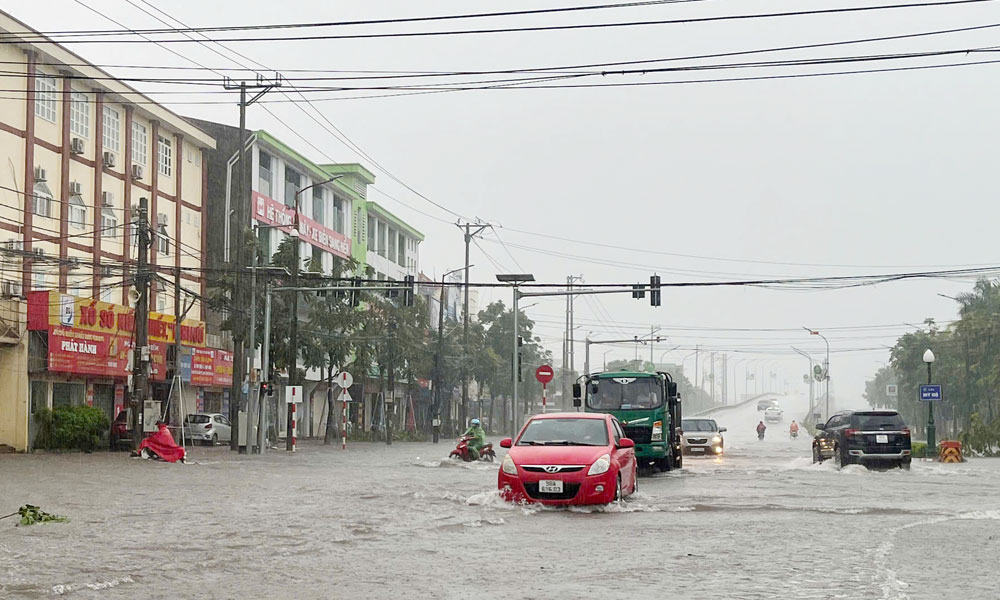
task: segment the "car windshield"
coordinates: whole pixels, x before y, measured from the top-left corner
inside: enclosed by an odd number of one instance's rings
[[[905,427],[905,423],[900,415],[894,412],[865,412],[865,413],[854,413],[854,427],[863,431],[892,430],[897,430]]]
[[[686,432],[712,432],[717,431],[717,424],[712,420],[706,420],[700,419],[698,420],[682,420],[682,430]]]
[[[587,406],[592,409],[601,411],[610,410],[648,409],[659,407],[663,402],[658,379],[654,377],[616,377],[596,380],[592,383],[597,385],[597,392],[591,390],[587,400]]]
[[[191,423],[198,424],[202,424],[210,422],[210,417],[207,415],[195,414],[191,414],[186,416],[186,422]]]
[[[530,421],[518,441],[517,445],[585,445],[602,446],[608,444],[607,426],[604,419],[584,418],[544,418]]]

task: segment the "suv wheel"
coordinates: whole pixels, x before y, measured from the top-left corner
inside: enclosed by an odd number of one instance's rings
[[[835,445],[833,449],[833,454],[835,463],[838,468],[842,468],[848,464],[839,446]]]
[[[814,445],[812,449],[812,457],[813,463],[822,463],[823,459],[820,452],[818,447]]]

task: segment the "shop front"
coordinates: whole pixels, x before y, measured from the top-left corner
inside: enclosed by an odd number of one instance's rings
[[[135,322],[134,311],[129,307],[80,298],[52,291],[29,293],[27,310],[29,395],[31,415],[41,408],[88,405],[100,408],[112,420],[124,409],[131,370],[130,356],[134,347]],[[166,406],[174,382],[169,377],[168,352],[174,344],[175,327],[173,316],[152,312],[149,317],[150,381],[150,398]],[[186,382],[191,386],[192,409],[200,387],[217,390],[231,382],[231,353],[228,361],[230,372],[229,378],[213,377],[217,370],[225,371],[225,358],[220,366],[216,364],[218,354],[229,354],[224,351],[205,347],[205,324],[199,321],[186,320],[181,323],[181,357],[197,353],[208,361],[205,367],[213,372],[211,380],[195,377],[193,381],[190,368]],[[29,448],[33,438],[33,424],[29,423]]]

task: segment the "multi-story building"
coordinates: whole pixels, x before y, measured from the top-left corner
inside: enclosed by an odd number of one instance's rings
[[[179,270],[184,304],[192,338],[183,341],[205,351],[202,298],[205,293],[203,203],[206,183],[205,154],[216,146],[211,136],[59,44],[44,41],[43,36],[5,13],[0,13],[0,29],[8,42],[0,46],[0,58],[6,66],[0,80],[8,92],[0,101],[0,152],[6,160],[0,172],[0,239],[2,246],[3,331],[0,364],[5,374],[5,385],[0,388],[0,442],[22,451],[30,447],[31,415],[40,408],[85,402],[105,409],[112,418],[123,405],[125,366],[116,362],[127,354],[127,326],[136,257],[134,207],[145,197],[154,238],[149,261],[164,279],[155,281],[150,294],[152,322],[173,321],[176,293],[168,283]],[[165,350],[172,333],[154,342],[154,381],[167,377]],[[214,369],[214,355],[202,358],[204,368]]]
[[[417,276],[419,261],[419,245],[425,238],[420,232],[407,224],[377,203],[369,201],[367,205],[366,226],[367,237],[366,270],[369,278],[392,281],[402,280],[407,275]]]

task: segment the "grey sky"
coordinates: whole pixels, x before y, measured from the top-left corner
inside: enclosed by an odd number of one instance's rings
[[[851,265],[858,267],[806,267],[695,259],[621,251],[500,230],[518,264],[544,282],[562,281],[572,272],[591,282],[647,281],[654,265],[665,282],[776,276],[810,276],[909,271],[932,265],[999,264],[992,232],[1000,213],[992,161],[999,127],[994,106],[1000,65],[792,80],[600,89],[479,91],[316,103],[356,143],[413,188],[461,214],[481,217],[505,226],[591,242],[664,252],[744,260]],[[1000,2],[972,5],[717,23],[481,36],[279,43],[232,44],[239,51],[271,67],[361,70],[436,70],[516,68],[678,56],[898,34],[1000,22]],[[730,358],[768,358],[798,390],[806,361],[787,352],[790,345],[822,354],[822,342],[803,331],[769,332],[690,331],[675,328],[821,328],[911,323],[955,318],[954,303],[935,294],[954,295],[971,287],[971,281],[914,281],[836,291],[706,288],[666,291],[659,309],[626,296],[577,301],[580,341],[589,330],[606,337],[637,334],[654,323],[671,338],[661,350],[678,345],[753,350]],[[539,7],[531,2],[201,2],[180,0],[157,4],[191,26],[394,17]],[[577,14],[429,25],[400,25],[395,30],[636,20],[874,4],[870,1],[758,2],[713,1]],[[889,356],[885,346],[909,328],[827,331],[834,350],[871,349],[833,355],[834,388],[843,402],[860,401],[864,380]],[[316,160],[366,161],[329,136],[291,104],[272,104],[269,108],[326,153],[315,153],[257,106],[249,112],[249,126],[269,129]],[[1000,30],[770,55],[763,59],[837,56],[993,46],[1000,42]],[[431,276],[460,265],[461,236],[455,226],[433,220],[382,196],[371,196],[426,233],[420,265]],[[47,2],[4,7],[38,30],[104,28],[111,25],[73,1]],[[93,45],[72,48],[95,63],[186,64],[155,45]],[[474,281],[491,281],[498,270],[521,270],[491,235],[473,250]],[[563,303],[553,299],[528,310],[558,362]],[[409,192],[369,165],[377,175],[377,187],[418,209],[452,222],[454,218]],[[92,3],[133,28],[160,25],[123,0]],[[236,106],[179,106],[181,114],[236,123]],[[632,77],[634,81],[740,76],[763,73],[745,70]],[[233,66],[203,47],[186,43],[171,48],[210,66]],[[612,267],[517,248],[513,245],[640,266]],[[994,53],[897,63],[930,64],[994,59]],[[482,300],[510,299],[509,292],[486,292]],[[607,358],[628,358],[634,351],[624,347]],[[743,390],[741,365],[734,386]]]

